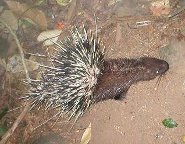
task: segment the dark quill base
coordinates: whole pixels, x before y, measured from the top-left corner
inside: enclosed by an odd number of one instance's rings
[[[109,99],[119,99],[125,96],[127,92],[131,85],[138,82],[139,81],[148,81],[153,79],[164,74],[169,68],[169,66],[167,62],[163,60],[158,59],[154,58],[144,57],[143,58],[135,59],[115,59],[105,60],[103,73],[100,77],[98,81],[98,83],[95,89],[94,97],[96,102]]]

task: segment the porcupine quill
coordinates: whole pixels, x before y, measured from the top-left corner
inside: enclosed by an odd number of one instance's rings
[[[169,65],[166,61],[154,58],[144,57],[136,59],[125,59],[121,58],[117,59],[104,59],[104,48],[102,51],[102,45],[98,39],[98,36],[88,35],[85,27],[81,28],[74,27],[71,32],[71,36],[65,39],[56,43],[56,54],[51,56],[52,66],[43,66],[45,69],[40,80],[33,80],[29,83],[30,87],[28,94],[24,98],[32,101],[32,107],[40,106],[45,105],[46,109],[51,107],[58,108],[60,112],[66,114],[71,118],[75,118],[77,119],[84,114],[87,109],[93,104],[103,100],[112,99],[119,99],[125,95],[131,85],[140,81],[147,81],[155,78],[162,75],[169,69]]]

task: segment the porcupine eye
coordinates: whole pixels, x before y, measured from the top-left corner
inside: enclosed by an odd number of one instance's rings
[[[144,74],[144,80],[150,80],[156,77],[156,74],[157,70],[147,69],[147,70]]]

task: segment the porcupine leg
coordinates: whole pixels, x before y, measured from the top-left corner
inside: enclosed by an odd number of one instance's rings
[[[103,85],[105,86],[97,89],[96,90],[95,94],[94,92],[95,97],[95,101],[97,102],[106,100],[111,99],[120,100],[124,99],[128,90],[130,86],[121,85],[123,84],[121,83],[115,83],[117,84],[113,83],[115,84],[112,83],[111,85]]]
[[[129,88],[126,89],[125,87],[122,92],[118,94],[113,98],[116,100],[121,100],[125,98],[126,96],[126,94]]]

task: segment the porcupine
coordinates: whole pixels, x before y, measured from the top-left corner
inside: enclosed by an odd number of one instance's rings
[[[119,99],[125,95],[131,85],[139,81],[147,81],[155,78],[164,74],[169,68],[168,62],[156,58],[144,57],[136,59],[126,59],[122,58],[116,59],[104,59],[104,49],[97,35],[95,36],[92,34],[87,34],[87,31],[83,25],[82,29],[75,27],[71,30],[71,36],[63,40],[56,43],[56,53],[51,58],[52,66],[43,66],[45,69],[40,80],[31,80],[30,89],[28,93],[24,98],[32,100],[32,107],[38,106],[45,105],[46,109],[50,107],[54,107],[59,108],[60,113],[67,113],[69,116],[69,118],[75,117],[76,119],[80,116],[93,104],[98,102],[102,100],[113,99]]]

